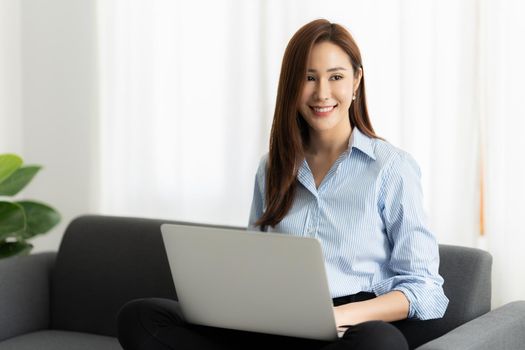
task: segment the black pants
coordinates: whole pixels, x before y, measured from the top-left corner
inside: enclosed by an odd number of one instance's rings
[[[188,324],[183,320],[178,303],[171,299],[149,298],[133,300],[122,307],[118,316],[118,340],[125,350],[160,350],[183,349],[229,349],[252,348],[256,346],[271,349],[293,347],[291,348],[334,350],[339,349],[375,349],[404,350],[409,349],[408,337],[411,349],[431,339],[421,339],[421,335],[403,334],[403,327],[397,327],[389,323],[381,321],[371,321],[362,323],[349,328],[339,340],[330,342],[226,329]],[[367,300],[376,297],[370,293],[360,293],[353,295],[334,299],[334,305],[342,305],[351,302]],[[403,325],[403,322],[425,322],[423,321],[403,321],[394,323]],[[418,337],[414,342],[413,336]]]

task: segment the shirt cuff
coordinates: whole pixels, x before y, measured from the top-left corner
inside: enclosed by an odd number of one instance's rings
[[[443,317],[449,302],[448,298],[444,294],[443,290],[441,287],[428,282],[420,281],[413,283],[406,282],[392,285],[392,281],[387,280],[377,285],[373,289],[376,295],[382,295],[395,290],[402,292],[409,302],[409,310],[407,318],[423,320],[434,319]]]

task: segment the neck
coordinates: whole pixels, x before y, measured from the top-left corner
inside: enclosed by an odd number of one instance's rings
[[[309,142],[306,152],[312,155],[319,155],[332,156],[341,154],[348,148],[348,144],[352,129],[348,122],[348,126],[324,132],[314,132],[310,129]]]

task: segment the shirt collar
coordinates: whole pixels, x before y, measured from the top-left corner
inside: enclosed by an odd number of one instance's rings
[[[352,148],[356,148],[374,160],[376,160],[376,157],[374,153],[374,140],[361,132],[357,127],[354,127],[351,136],[349,140],[349,150],[351,151]]]

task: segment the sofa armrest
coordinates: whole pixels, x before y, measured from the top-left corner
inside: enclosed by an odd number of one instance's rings
[[[50,273],[55,260],[56,252],[34,254],[26,256],[16,256],[0,260],[0,341],[5,339],[36,330],[48,328],[50,323],[49,311],[50,291]]]
[[[417,348],[417,350],[448,350],[452,349],[467,350],[490,350],[494,349],[503,350],[523,349],[525,342],[525,301],[514,301],[491,311],[458,327],[446,334]]]

